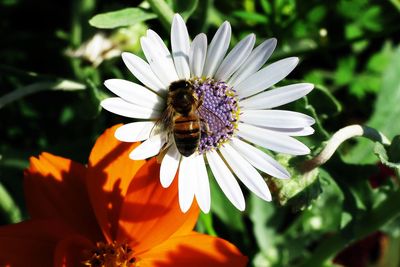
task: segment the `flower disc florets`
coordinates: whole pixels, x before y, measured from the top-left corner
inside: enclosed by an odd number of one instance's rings
[[[237,103],[235,91],[224,82],[211,79],[202,79],[196,78],[191,81],[193,85],[195,92],[202,103],[201,107],[199,110],[201,123],[203,124],[200,142],[198,150],[199,154],[201,154],[218,147],[223,143],[230,139],[237,127],[237,125],[239,110]]]
[[[89,259],[83,262],[85,266],[96,267],[135,267],[137,261],[133,254],[133,249],[126,243],[120,243],[113,241],[115,242],[109,243],[97,242],[96,247],[89,252]]]

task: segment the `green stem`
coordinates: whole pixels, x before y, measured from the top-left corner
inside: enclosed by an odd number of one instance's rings
[[[26,86],[21,87],[12,91],[11,92],[0,97],[0,109],[6,105],[11,103],[26,96],[46,90],[55,90],[72,91],[83,90],[86,88],[83,84],[68,80],[58,80],[56,81],[46,81],[34,83]]]
[[[206,213],[201,212],[199,218],[199,219],[202,223],[204,227],[207,234],[213,236],[218,236],[216,232],[213,227],[213,223],[212,216],[211,212],[206,214]]]
[[[325,262],[333,258],[336,254],[342,250],[352,242],[360,239],[378,230],[387,223],[399,215],[400,215],[400,209],[398,203],[400,203],[400,191],[397,191],[390,196],[378,206],[357,220],[350,223],[340,231],[327,238],[317,247],[312,255],[302,263],[299,267],[305,267],[314,266],[316,267],[323,266]]]
[[[174,14],[174,13],[168,4],[163,0],[148,0],[147,2],[149,3],[154,13],[156,13],[162,24],[167,31],[168,33],[170,30],[171,26]]]
[[[16,223],[22,220],[21,212],[19,208],[14,201],[10,195],[1,183],[0,184],[0,215],[3,215],[6,219],[8,223]]]
[[[81,45],[84,37],[88,36],[87,32],[89,31],[88,27],[89,27],[88,21],[94,10],[96,2],[95,0],[75,0],[72,5],[71,20],[71,31],[70,46],[75,49]],[[81,60],[76,58],[71,58],[70,61],[71,67],[73,71],[75,76],[80,80],[86,80],[81,66]]]

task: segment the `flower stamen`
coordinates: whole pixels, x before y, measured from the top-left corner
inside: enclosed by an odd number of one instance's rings
[[[129,245],[128,243],[119,243],[115,241],[109,244],[102,242],[97,242],[96,247],[88,252],[88,259],[83,262],[84,265],[92,267],[136,267],[137,259],[134,255],[134,251]]]
[[[237,127],[237,123],[239,114],[239,109],[235,91],[224,82],[210,79],[193,78],[191,81],[198,98],[202,100],[202,106],[200,110],[200,118],[203,124],[208,127],[202,127],[201,137],[198,151],[200,155],[206,152],[217,148],[230,139]]]

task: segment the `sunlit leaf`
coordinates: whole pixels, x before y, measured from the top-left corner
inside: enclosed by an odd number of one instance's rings
[[[93,27],[104,29],[113,29],[113,28],[129,26],[134,25],[137,23],[156,18],[157,17],[155,14],[147,12],[142,9],[138,8],[126,8],[120,10],[109,12],[99,14],[90,19],[89,22]]]
[[[236,11],[232,13],[234,16],[244,20],[249,23],[260,24],[264,24],[268,22],[268,17],[265,16],[254,12],[246,11]]]

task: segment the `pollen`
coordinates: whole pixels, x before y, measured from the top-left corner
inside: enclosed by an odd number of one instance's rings
[[[95,248],[87,252],[88,256],[86,260],[83,263],[84,265],[92,267],[138,267],[137,260],[134,256],[134,252],[128,243],[119,243],[115,241],[111,243],[98,242]]]
[[[195,78],[191,81],[198,97],[202,102],[201,108],[199,110],[202,127],[200,142],[198,150],[199,154],[202,154],[206,152],[217,148],[230,139],[236,130],[239,114],[239,110],[238,103],[236,99],[236,92],[224,82],[211,79]]]

